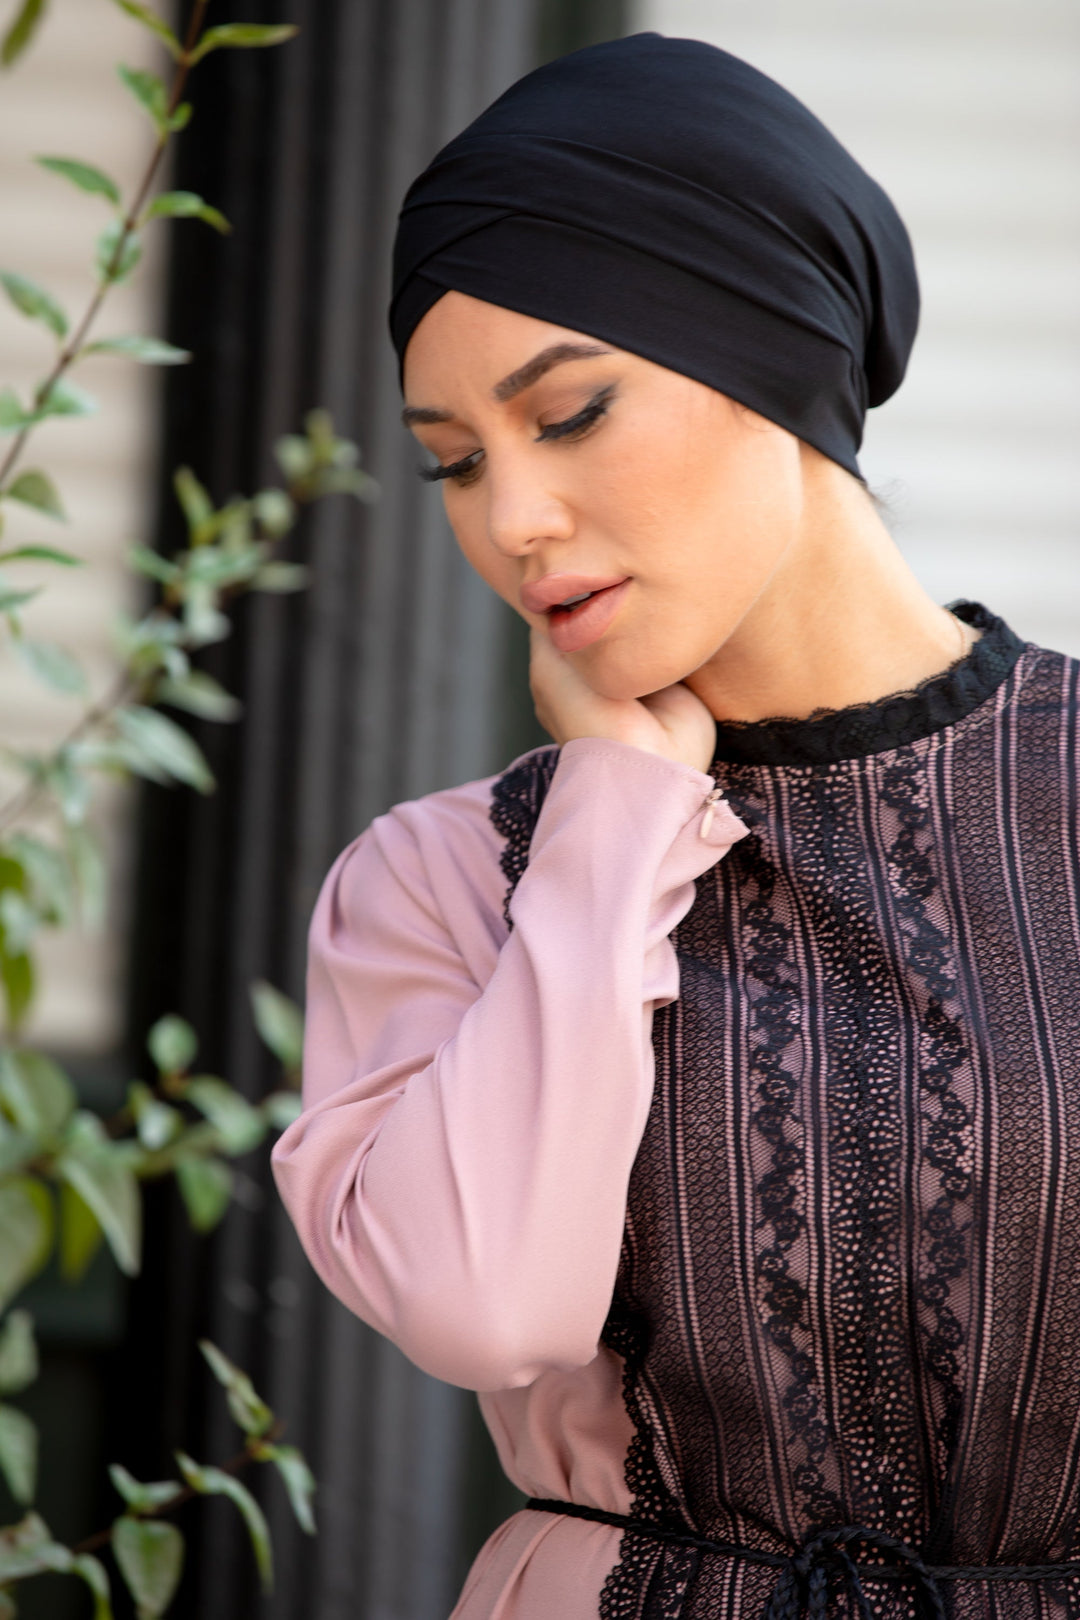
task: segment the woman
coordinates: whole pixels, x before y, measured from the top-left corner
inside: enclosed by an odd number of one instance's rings
[[[531,624],[536,710],[557,745],[523,757],[502,776],[397,807],[345,850],[328,876],[312,923],[304,1111],[274,1153],[279,1186],[316,1267],[337,1295],[432,1374],[476,1390],[508,1475],[533,1499],[481,1551],[455,1614],[465,1620],[575,1620],[814,1613],[1008,1615],[1078,1613],[1080,1202],[1067,1196],[1080,1145],[1080,900],[1074,662],[1023,643],[982,606],[937,607],[909,574],[865,490],[856,460],[865,411],[899,386],[915,331],[918,292],[907,234],[886,197],[802,105],[746,64],[701,44],[642,35],[576,53],[523,79],[442,152],[412,188],[401,215],[391,318],[413,428],[468,561]]]

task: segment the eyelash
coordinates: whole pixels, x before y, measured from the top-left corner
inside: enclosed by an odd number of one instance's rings
[[[581,410],[569,418],[545,426],[537,436],[536,442],[567,440],[572,441],[583,436],[607,413],[615,391],[610,386],[598,394]],[[450,479],[462,484],[470,484],[479,474],[478,458],[482,456],[483,451],[477,451],[453,463],[419,468],[418,473],[423,480],[433,482]]]

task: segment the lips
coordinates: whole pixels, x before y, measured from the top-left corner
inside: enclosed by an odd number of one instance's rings
[[[521,589],[521,602],[526,611],[535,614],[549,613],[576,598],[584,598],[624,583],[626,576],[587,576],[568,573],[552,573],[531,584],[523,585]],[[580,611],[580,607],[576,607],[571,611]]]
[[[625,579],[592,592],[577,606],[551,608],[547,617],[551,642],[562,653],[576,652],[598,641],[611,626],[630,587],[630,579]]]

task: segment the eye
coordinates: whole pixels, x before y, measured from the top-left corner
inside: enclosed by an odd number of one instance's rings
[[[418,475],[425,481],[434,482],[447,479],[451,479],[461,484],[471,483],[479,474],[482,451],[478,450],[450,464],[418,468]]]
[[[537,436],[537,442],[583,437],[607,412],[614,395],[614,386],[601,390],[582,410],[570,417],[544,426]]]

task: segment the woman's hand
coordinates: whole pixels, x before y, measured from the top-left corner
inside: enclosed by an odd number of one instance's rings
[[[616,700],[604,698],[592,690],[569,660],[556,650],[545,631],[533,626],[531,630],[530,686],[537,716],[544,728],[560,744],[582,737],[599,737],[624,743],[707,772],[714,755],[716,737],[715,720],[704,703],[681,682],[639,699]]]

